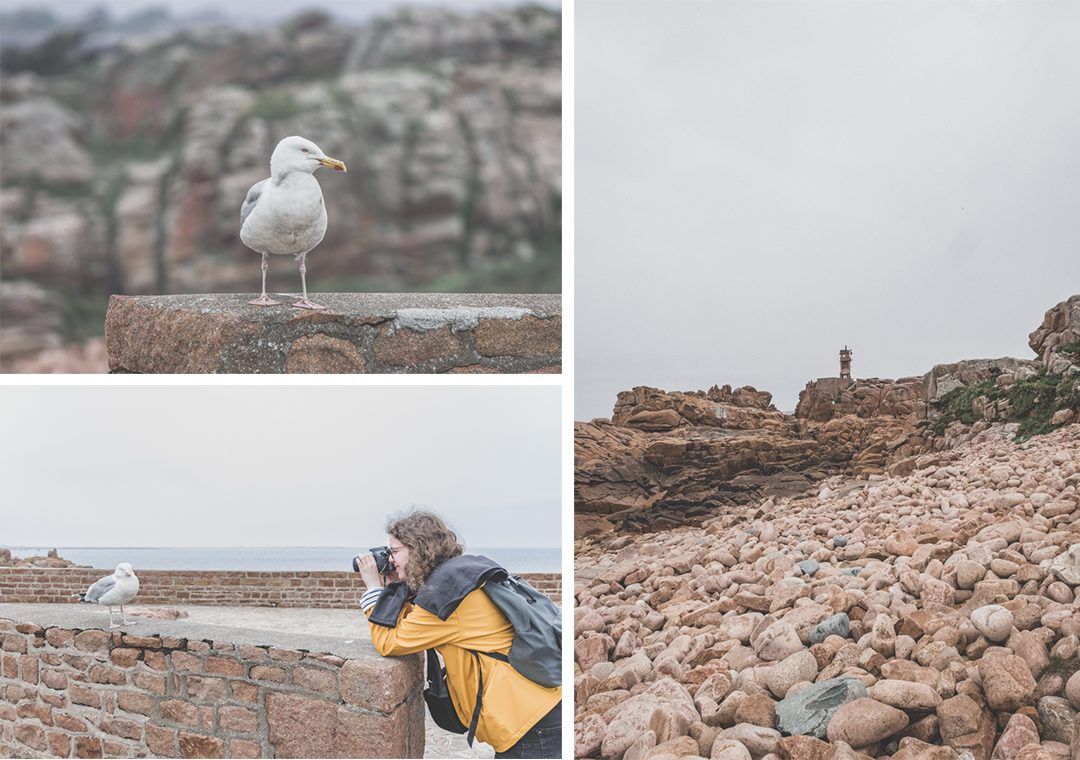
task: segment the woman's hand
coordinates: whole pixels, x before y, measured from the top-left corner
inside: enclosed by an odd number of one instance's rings
[[[365,554],[357,557],[359,572],[363,581],[368,588],[379,588],[383,587],[383,580],[379,573],[374,556],[370,554]]]

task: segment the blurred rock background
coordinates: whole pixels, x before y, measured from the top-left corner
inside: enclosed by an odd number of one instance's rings
[[[182,17],[163,7],[122,15],[99,8],[74,21],[40,8],[4,11],[0,22],[0,369],[7,372],[104,371],[103,318],[109,293],[253,292],[259,284],[259,258],[239,241],[239,209],[248,187],[268,175],[269,155],[279,138],[300,133],[349,165],[348,174],[320,172],[330,222],[326,237],[309,261],[310,286],[316,291],[560,292],[561,286],[561,19],[558,7],[529,4],[462,8],[398,7],[361,22],[320,10],[300,10],[269,26],[207,10]],[[298,289],[298,274],[291,259],[274,259],[267,286],[280,293]]]

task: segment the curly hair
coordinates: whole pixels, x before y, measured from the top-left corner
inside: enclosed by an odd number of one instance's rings
[[[464,547],[455,532],[434,512],[424,509],[413,508],[388,518],[386,531],[410,550],[409,562],[405,569],[405,582],[412,591],[417,591],[437,566],[446,560],[462,554]]]

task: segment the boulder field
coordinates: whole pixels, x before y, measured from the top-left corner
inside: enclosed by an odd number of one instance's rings
[[[633,505],[641,511],[686,483],[636,484],[643,460],[660,473],[666,456],[684,458],[723,447],[739,433],[700,435],[657,446],[654,430],[703,429],[701,411],[737,410],[759,434],[758,459],[818,458],[801,468],[803,488],[743,489],[739,498],[715,501],[690,524],[633,524],[639,532],[579,531],[575,549],[575,757],[611,760],[666,760],[683,756],[731,760],[817,760],[851,758],[1014,760],[1080,760],[1080,424],[1068,424],[1018,443],[1007,424],[979,424],[949,449],[906,454],[904,468],[855,468],[829,475],[829,458],[809,436],[788,434],[795,423],[748,389],[737,402],[728,391],[674,405],[645,390],[615,407],[622,426],[600,431],[602,437],[623,436],[625,448],[654,449],[648,458],[606,458],[607,480],[589,472],[591,504]],[[711,477],[700,467],[693,482],[703,487]]]

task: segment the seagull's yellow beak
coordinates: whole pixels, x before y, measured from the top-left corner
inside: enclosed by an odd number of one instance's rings
[[[324,166],[331,168],[337,171],[346,172],[347,170],[346,165],[341,161],[337,159],[329,157],[319,159],[319,163]]]

